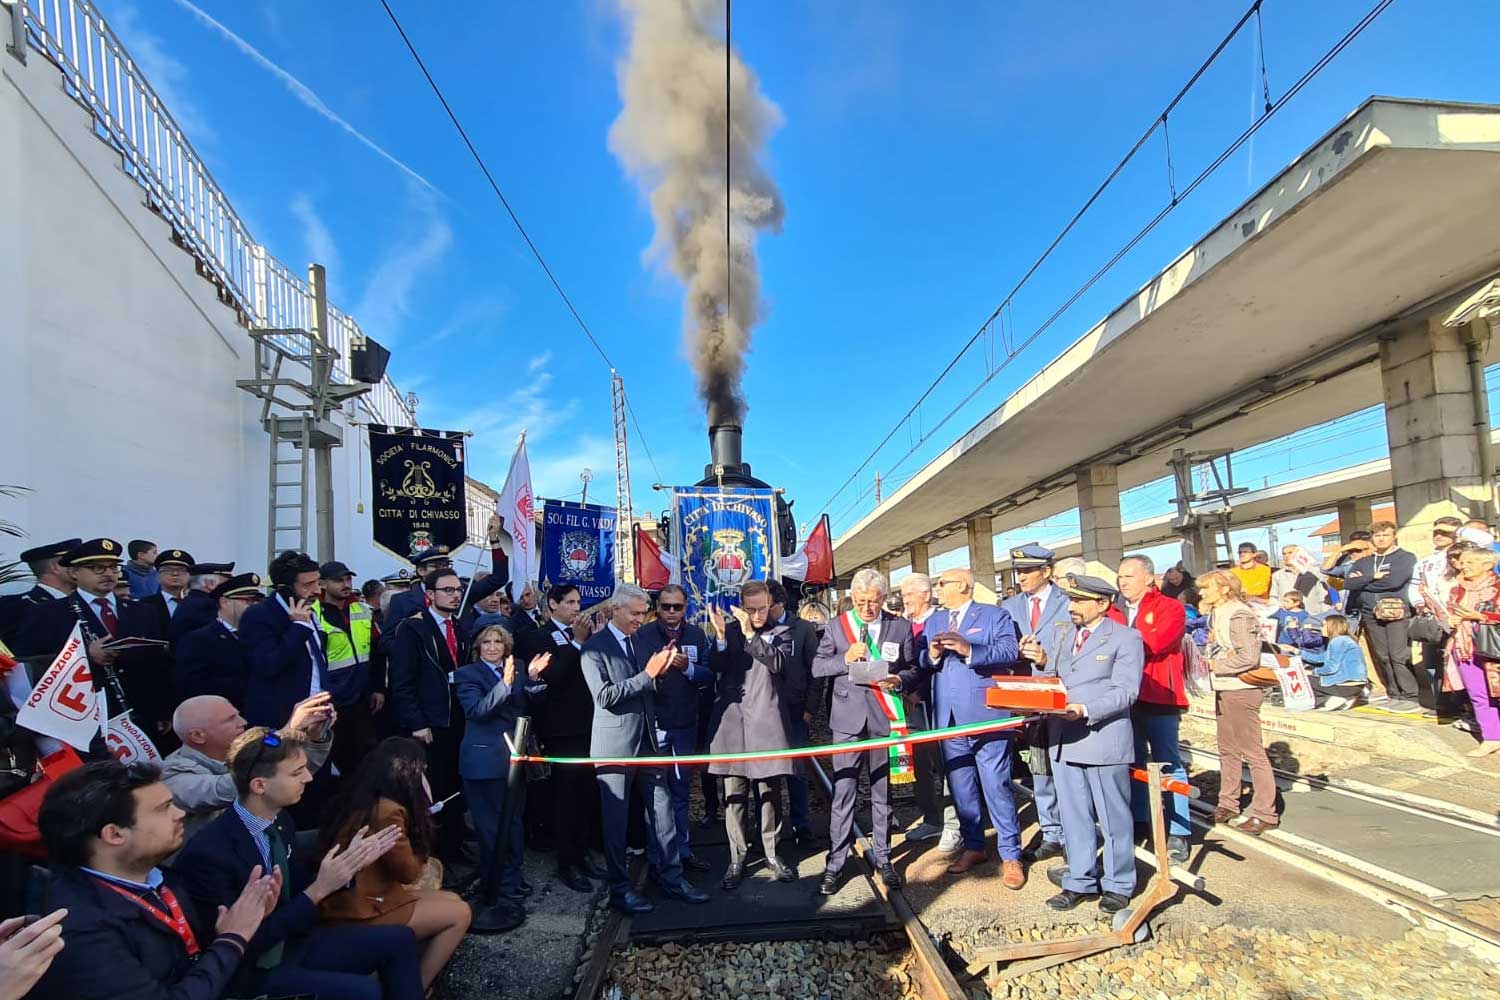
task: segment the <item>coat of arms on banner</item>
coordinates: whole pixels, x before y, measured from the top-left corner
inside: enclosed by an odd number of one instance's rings
[[[749,580],[755,560],[754,541],[747,538],[746,532],[736,529],[721,529],[712,533],[713,547],[705,561],[709,579],[708,596],[717,596],[721,594],[730,596],[737,595],[743,584]]]
[[[748,581],[766,579],[776,574],[774,495],[770,490],[731,488],[708,490],[687,488],[674,491],[673,548],[679,555],[678,579],[687,594],[690,620],[700,624],[712,604],[726,609],[738,602],[740,592]]]
[[[573,582],[592,579],[598,556],[598,532],[565,532],[560,541],[561,550],[559,554],[560,577],[562,581]]]

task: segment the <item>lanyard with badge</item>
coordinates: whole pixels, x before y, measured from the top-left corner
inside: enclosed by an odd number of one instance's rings
[[[150,916],[166,927],[181,940],[189,957],[196,957],[200,950],[197,940],[174,893],[168,888],[164,886],[151,891],[159,898],[168,911],[168,915],[163,913],[137,895],[110,882],[98,880],[101,885],[114,891],[143,909]]]

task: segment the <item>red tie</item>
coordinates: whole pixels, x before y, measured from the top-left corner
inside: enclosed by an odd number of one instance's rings
[[[458,666],[458,652],[455,628],[451,617],[444,619],[444,627],[446,643],[449,651],[451,659],[455,666]]]
[[[1040,622],[1041,612],[1041,606],[1039,597],[1031,596],[1030,623],[1030,631],[1035,634]]]
[[[1076,641],[1074,650],[1075,654],[1080,651],[1082,647],[1088,640],[1090,633],[1090,629],[1082,629],[1079,633]]]
[[[103,597],[96,597],[93,602],[98,607],[100,621],[112,637],[116,636],[118,631],[118,619],[108,600]]]

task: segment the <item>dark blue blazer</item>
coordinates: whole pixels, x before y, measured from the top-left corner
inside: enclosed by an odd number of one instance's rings
[[[169,637],[174,644],[185,634],[213,622],[218,617],[218,602],[204,591],[190,590],[172,615],[169,630]]]
[[[685,622],[679,647],[685,653],[690,647],[696,649],[695,659],[691,656],[686,671],[669,670],[656,681],[655,704],[658,726],[664,730],[679,729],[696,729],[703,690],[715,688],[716,676],[709,663],[715,647],[700,627]],[[633,638],[638,658],[643,663],[669,643],[659,623],[653,622],[641,627]]]
[[[956,630],[972,647],[968,662],[946,649],[936,661],[931,658],[929,641],[933,636],[949,630],[950,611],[940,607],[926,621],[921,642],[920,671],[930,675],[933,714],[937,727],[986,721],[1004,717],[1010,713],[986,706],[985,694],[994,676],[1018,672],[1029,672],[1029,666],[1021,671],[1017,628],[1009,613],[997,606],[971,602]],[[908,676],[903,674],[903,689],[908,687]]]
[[[473,780],[501,779],[508,776],[510,753],[504,737],[514,732],[517,719],[529,712],[532,699],[541,697],[546,689],[545,683],[531,683],[525,665],[517,656],[515,685],[503,684],[490,665],[481,661],[461,667],[455,675],[455,691],[466,720],[459,753],[459,773],[462,778]]]
[[[248,608],[240,621],[240,638],[249,651],[249,677],[241,711],[250,726],[279,726],[285,723],[297,703],[308,697],[314,669],[318,671],[321,690],[328,690],[325,641],[321,632],[293,622],[279,601],[273,596]]]
[[[199,913],[217,915],[217,906],[230,906],[244,888],[254,867],[265,867],[262,857],[249,831],[232,805],[188,840],[172,866]],[[295,824],[285,811],[275,821],[290,852],[291,888],[274,911],[266,917],[248,946],[237,985],[254,972],[255,962],[269,947],[308,934],[317,924],[317,908],[304,891],[316,875],[315,866],[303,865],[295,848]]]
[[[215,909],[203,910],[196,906],[180,878],[167,871],[165,885],[176,894],[201,949],[195,962],[177,936],[137,904],[77,869],[65,869],[56,874],[48,885],[44,913],[60,907],[69,910],[62,924],[65,947],[29,995],[39,998],[79,998],[108,997],[123,1000],[215,1000],[224,995],[242,963],[239,951],[228,938],[215,942]]]
[[[394,596],[385,614],[385,621],[392,623],[397,623],[426,608],[426,594],[425,589],[421,583],[414,583],[409,589]]]
[[[204,695],[218,695],[228,700],[243,712],[251,668],[248,646],[237,633],[231,631],[216,619],[206,625],[183,635],[177,642],[175,657],[176,685],[181,699]]]
[[[458,617],[454,617],[459,655],[456,663],[451,656],[445,638],[432,615],[425,609],[398,623],[387,651],[388,686],[397,724],[403,731],[412,732],[426,728],[445,728],[453,724],[450,677],[460,665],[468,662],[468,640]]]

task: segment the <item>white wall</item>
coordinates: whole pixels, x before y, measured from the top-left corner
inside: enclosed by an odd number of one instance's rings
[[[33,491],[18,502],[0,499],[0,517],[18,523],[34,541],[73,536],[153,539],[165,547],[183,547],[204,561],[235,560],[242,570],[264,569],[269,438],[258,422],[260,401],[235,386],[235,380],[253,375],[253,348],[233,309],[219,302],[213,284],[196,274],[193,259],[171,243],[169,226],[146,207],[144,191],[120,169],[119,155],[92,134],[89,116],[61,90],[59,71],[33,52],[25,66],[0,49],[0,427],[0,483],[27,486]],[[363,577],[388,573],[401,564],[371,545],[368,486],[364,486],[365,514],[356,514],[361,479],[368,481],[368,450],[346,429],[346,446],[333,452],[337,555]],[[0,538],[0,560],[27,544]]]

